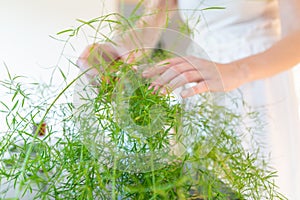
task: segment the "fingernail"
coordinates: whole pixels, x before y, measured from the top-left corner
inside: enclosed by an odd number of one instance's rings
[[[133,67],[132,65],[132,69],[135,71],[139,70],[138,69],[138,66],[134,65]]]
[[[151,90],[153,87],[152,83],[148,88],[148,90]]]
[[[161,94],[165,95],[167,92],[166,93],[166,88],[162,88],[160,91]]]
[[[188,97],[188,91],[185,91],[185,90],[181,92],[181,97],[184,98]]]
[[[142,76],[146,78],[149,74],[149,72],[147,71],[143,71],[142,74]]]
[[[154,88],[154,91],[156,91],[160,88],[159,87],[157,84]]]

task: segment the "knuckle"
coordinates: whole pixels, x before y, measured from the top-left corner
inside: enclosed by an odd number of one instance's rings
[[[183,73],[179,75],[178,78],[178,79],[182,81],[182,80],[187,81],[185,80],[189,80],[189,76],[188,73]]]
[[[169,73],[173,75],[178,75],[179,73],[179,72],[176,66],[170,68],[166,71]]]

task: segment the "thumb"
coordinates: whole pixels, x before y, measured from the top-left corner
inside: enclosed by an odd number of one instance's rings
[[[196,85],[192,87],[186,89],[182,91],[180,95],[181,95],[183,99],[184,98],[190,97],[195,95],[198,94],[206,92],[210,91],[209,90],[209,89],[207,85],[209,85],[204,81],[202,81],[200,82]]]

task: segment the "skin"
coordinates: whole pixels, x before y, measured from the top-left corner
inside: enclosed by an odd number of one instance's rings
[[[237,88],[246,83],[253,81],[270,77],[290,69],[300,62],[300,23],[296,21],[300,18],[300,0],[279,0],[280,17],[281,17],[282,38],[268,49],[263,52],[238,60],[228,63],[213,63],[209,61],[192,56],[181,58],[173,58],[157,64],[154,68],[144,71],[143,75],[145,78],[158,77],[149,87],[155,90],[162,89],[163,92],[168,92],[187,83],[197,83],[196,85],[181,92],[183,98],[189,97],[204,92],[218,92],[229,91]],[[149,47],[154,47],[156,42],[159,38],[161,32],[146,29],[138,33],[131,29],[124,37],[115,39],[120,46],[112,48],[115,50],[110,54],[114,55],[117,54],[117,57],[130,62],[137,58],[138,53],[135,55],[128,53],[138,45],[129,42],[125,39],[133,36],[139,41]],[[177,8],[176,0],[154,0],[152,1],[147,1],[145,13],[152,13],[158,10],[157,14],[145,15],[137,24],[137,28],[158,27],[164,27],[167,17],[173,16],[166,9],[172,10]],[[93,66],[92,64],[80,61],[88,58],[92,60],[96,58],[90,58],[97,55],[89,54],[89,46],[79,59],[79,66],[83,70]],[[102,49],[98,52],[105,51],[112,51],[100,45],[97,47]],[[96,75],[98,70],[94,70],[92,74]],[[148,39],[151,35],[151,40]]]

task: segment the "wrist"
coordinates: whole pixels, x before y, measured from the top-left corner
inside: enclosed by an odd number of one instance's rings
[[[234,67],[237,72],[238,77],[240,77],[241,83],[241,85],[252,81],[255,80],[253,72],[251,69],[250,64],[245,62],[242,60],[237,60],[232,63]]]

